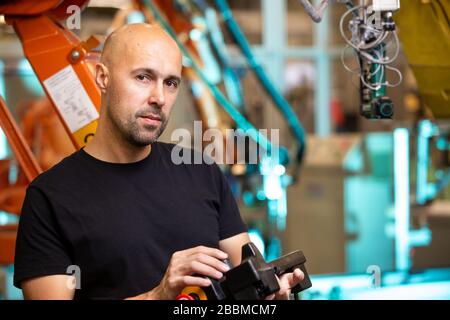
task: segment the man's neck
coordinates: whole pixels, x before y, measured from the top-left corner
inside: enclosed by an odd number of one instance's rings
[[[147,157],[151,151],[151,145],[145,146],[143,147],[135,146],[118,137],[113,138],[112,136],[107,134],[99,127],[95,135],[92,139],[86,146],[84,149],[88,154],[102,161],[114,163],[130,163],[139,161]]]

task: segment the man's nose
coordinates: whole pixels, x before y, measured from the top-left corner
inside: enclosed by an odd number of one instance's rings
[[[160,107],[163,107],[165,103],[164,84],[157,81],[151,90],[149,100],[149,104],[156,104]]]

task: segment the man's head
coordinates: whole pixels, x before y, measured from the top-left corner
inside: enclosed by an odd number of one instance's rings
[[[102,103],[100,123],[110,130],[115,130],[111,134],[122,138],[131,144],[137,146],[145,146],[152,143],[159,137],[166,127],[171,110],[177,96],[181,78],[182,62],[182,56],[176,42],[158,26],[146,24],[130,24],[117,29],[106,39],[102,53],[101,62],[97,64],[95,80],[102,93]]]

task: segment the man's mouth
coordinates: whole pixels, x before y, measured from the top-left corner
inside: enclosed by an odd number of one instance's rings
[[[161,117],[154,115],[149,115],[145,116],[139,117],[143,119],[146,124],[155,125],[159,125],[161,122]]]

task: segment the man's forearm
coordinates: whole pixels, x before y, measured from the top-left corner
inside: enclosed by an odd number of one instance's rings
[[[127,298],[124,300],[163,300],[165,299],[164,296],[163,296],[159,286],[156,287],[150,291],[144,293],[133,297]]]

